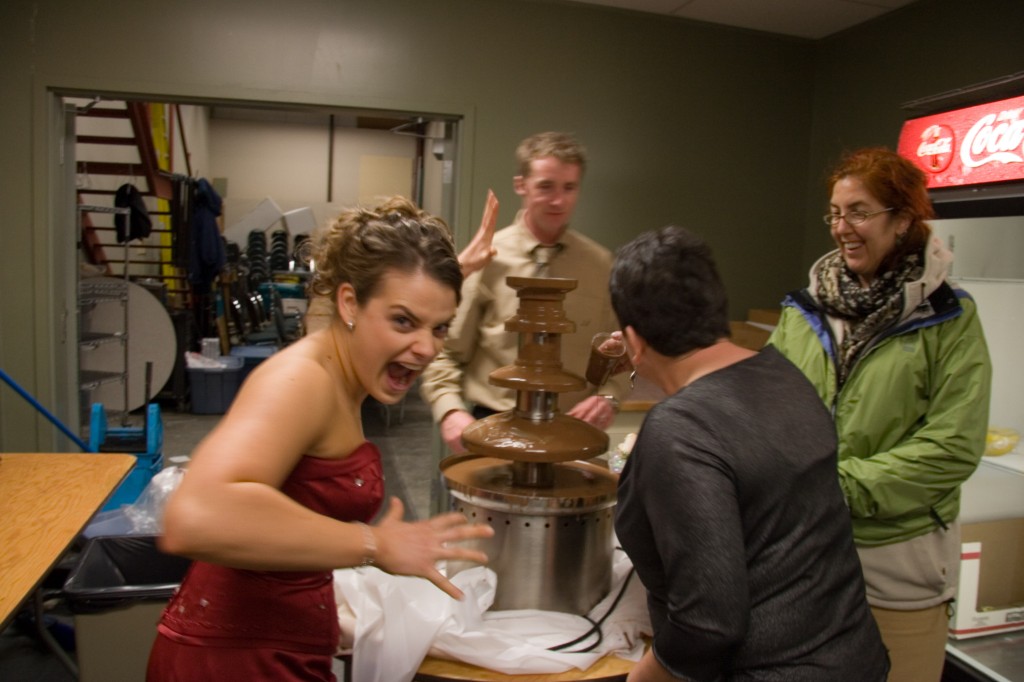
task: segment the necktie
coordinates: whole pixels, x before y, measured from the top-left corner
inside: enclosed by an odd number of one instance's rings
[[[561,249],[562,244],[558,244],[551,246],[538,245],[532,251],[533,260],[535,265],[534,277],[547,277],[549,269],[550,262]]]

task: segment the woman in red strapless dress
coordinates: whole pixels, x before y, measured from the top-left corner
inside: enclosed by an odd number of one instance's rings
[[[331,573],[336,568],[373,564],[391,573],[424,577],[457,599],[462,595],[435,567],[439,559],[487,560],[482,554],[446,544],[491,534],[489,526],[469,525],[460,514],[446,514],[415,523],[402,522],[403,505],[395,498],[376,526],[366,525],[380,510],[384,487],[379,451],[363,437],[359,406],[368,394],[386,405],[399,401],[439,351],[458,302],[462,275],[446,225],[397,197],[376,209],[346,211],[317,238],[313,292],[334,302],[331,325],[313,332],[261,363],[245,382],[227,414],[193,454],[186,476],[166,506],[162,549],[196,559],[160,620],[147,671],[148,682],[215,680],[334,680],[330,665],[340,637]]]

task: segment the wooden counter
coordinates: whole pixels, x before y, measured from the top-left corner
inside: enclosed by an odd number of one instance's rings
[[[0,454],[0,631],[35,589],[136,463],[136,458],[129,454],[100,454],[33,453],[29,454]]]
[[[616,656],[608,655],[598,660],[595,664],[585,671],[575,670],[560,673],[511,675],[489,670],[465,663],[427,657],[421,665],[414,678],[414,682],[460,682],[464,681],[479,682],[620,682],[625,680],[634,663]]]

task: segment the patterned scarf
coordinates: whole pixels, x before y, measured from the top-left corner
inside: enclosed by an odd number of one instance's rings
[[[875,277],[867,288],[862,287],[858,278],[846,265],[838,250],[823,257],[815,269],[817,284],[816,295],[826,312],[845,321],[846,331],[840,344],[838,369],[840,384],[844,383],[860,354],[871,340],[899,319],[904,303],[904,285],[921,277],[923,273],[922,255],[912,255],[903,260],[898,267]]]

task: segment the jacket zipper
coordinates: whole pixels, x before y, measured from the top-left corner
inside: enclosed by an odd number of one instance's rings
[[[901,335],[921,328],[916,323],[904,328],[901,324],[893,326],[871,339],[858,356],[847,377],[846,382],[841,382],[838,367],[838,348],[834,332],[824,312],[813,299],[800,297],[804,299],[799,301],[798,308],[815,316],[821,326],[825,330],[831,346],[829,356],[833,366],[835,381],[835,390],[831,402],[830,411],[834,422],[836,417],[840,393],[864,358],[884,341],[891,337]],[[908,319],[908,322],[913,316],[913,312]],[[927,302],[926,297],[921,303]],[[921,286],[925,286],[922,281]]]

